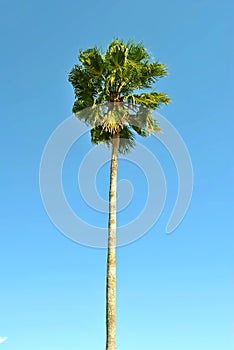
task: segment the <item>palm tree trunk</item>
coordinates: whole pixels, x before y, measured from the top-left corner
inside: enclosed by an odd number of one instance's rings
[[[119,134],[114,134],[112,141],[112,153],[110,175],[109,205],[108,239],[107,267],[106,294],[106,350],[116,350],[116,190],[117,178],[118,158],[119,138]]]

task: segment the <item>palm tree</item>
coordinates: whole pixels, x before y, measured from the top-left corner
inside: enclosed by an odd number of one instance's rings
[[[95,46],[84,51],[80,50],[79,58],[80,64],[74,66],[69,75],[69,81],[73,86],[76,99],[73,106],[73,111],[78,118],[85,123],[92,126],[91,133],[91,143],[98,144],[104,142],[112,148],[110,175],[109,205],[108,240],[106,288],[106,350],[116,350],[116,188],[118,161],[118,154],[128,152],[135,145],[134,141],[136,134],[145,137],[153,133],[161,132],[156,119],[152,116],[152,111],[156,109],[162,104],[166,104],[171,101],[166,94],[153,91],[148,92],[158,79],[167,75],[167,67],[159,62],[155,62],[142,44],[131,41],[126,43],[117,39],[111,42],[105,54]]]

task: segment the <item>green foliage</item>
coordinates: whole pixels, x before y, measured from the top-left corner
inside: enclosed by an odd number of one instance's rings
[[[119,136],[120,140],[119,147],[119,152],[123,154],[129,152],[131,148],[135,147],[135,139],[134,135],[129,126],[125,125],[119,130]],[[102,142],[106,143],[108,147],[111,146],[112,142],[112,133],[102,128],[102,126],[97,126],[91,130],[91,140],[93,144],[98,144]]]
[[[143,93],[139,95],[129,95],[128,98],[129,99],[131,103],[141,105],[153,110],[157,109],[161,104],[167,104],[171,101],[165,93],[150,92],[152,93]]]
[[[73,111],[80,120],[93,127],[91,134],[92,142],[95,143],[105,142],[110,145],[113,134],[118,133],[120,139],[120,152],[129,151],[134,145],[134,134],[135,132],[144,137],[153,132],[161,131],[156,121],[151,112],[164,104],[168,104],[171,101],[165,93],[153,91],[148,93],[144,92],[136,94],[140,90],[152,89],[158,79],[167,75],[167,67],[159,62],[153,62],[151,57],[141,42],[137,43],[130,41],[127,43],[117,39],[111,42],[105,53],[96,47],[88,49],[84,51],[80,50],[79,58],[80,64],[74,66],[69,75],[69,81],[73,85],[76,100],[73,106]]]

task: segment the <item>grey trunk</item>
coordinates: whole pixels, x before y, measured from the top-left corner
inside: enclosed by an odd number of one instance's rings
[[[112,152],[110,174],[109,208],[108,236],[107,269],[106,294],[106,350],[116,350],[116,193],[117,179],[118,157],[119,139],[119,135],[115,134],[114,133],[112,143]]]

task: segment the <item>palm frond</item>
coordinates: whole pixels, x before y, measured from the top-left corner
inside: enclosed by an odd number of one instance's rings
[[[125,125],[119,132],[118,134],[119,140],[119,153],[122,154],[126,154],[130,152],[133,147],[134,149],[135,143],[135,138],[133,133],[128,126]],[[112,143],[112,138],[113,134],[110,132],[104,129],[100,126],[98,126],[92,129],[91,130],[91,142],[94,144],[98,144],[103,143],[108,147],[110,147]]]
[[[118,40],[114,40],[109,46],[105,56],[105,60],[112,69],[123,67],[126,63],[127,62],[129,49],[128,49],[127,45],[122,42]]]
[[[149,54],[143,45],[142,42],[136,43],[133,40],[128,42],[129,53],[128,57],[131,62],[134,62],[138,64],[143,63],[151,58]]]
[[[139,95],[129,95],[128,98],[131,102],[135,104],[139,104],[146,107],[150,109],[154,109],[158,108],[161,104],[167,104],[171,101],[167,95],[167,94],[164,93],[153,92],[149,93],[143,93]]]
[[[80,52],[79,59],[85,68],[88,73],[95,76],[101,76],[104,72],[105,68],[105,64],[102,56],[97,47],[93,47],[95,48],[91,48],[84,51],[80,50]]]
[[[109,132],[105,130],[100,126],[94,127],[96,128],[91,129],[91,142],[94,144],[105,143],[109,146],[111,144],[112,138],[112,134]]]

